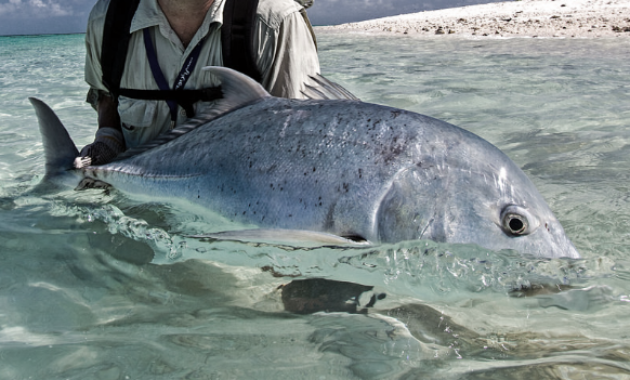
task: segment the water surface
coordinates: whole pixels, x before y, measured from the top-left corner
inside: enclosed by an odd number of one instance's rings
[[[630,377],[629,254],[630,189],[628,185],[630,108],[630,43],[625,40],[549,40],[537,39],[487,40],[431,39],[320,32],[318,38],[323,74],[346,86],[364,101],[400,107],[439,118],[469,130],[497,145],[522,167],[543,194],[584,259],[578,260],[545,260],[525,258],[511,252],[492,252],[478,247],[417,242],[366,249],[295,249],[268,245],[194,240],[186,237],[218,222],[168,205],[127,199],[114,191],[63,191],[42,197],[28,193],[43,177],[43,149],[28,96],[37,96],[52,105],[80,147],[93,139],[95,113],[84,101],[87,88],[82,78],[84,48],[82,35],[0,38],[0,363],[0,379],[229,379],[233,378],[306,379],[472,379],[589,378],[624,379]],[[540,291],[527,290],[541,284],[553,284]]]

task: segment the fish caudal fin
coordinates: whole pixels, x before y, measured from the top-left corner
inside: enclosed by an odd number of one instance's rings
[[[35,98],[28,98],[35,109],[39,122],[39,126],[42,137],[45,155],[45,170],[46,172],[45,179],[65,171],[73,169],[74,160],[80,155],[74,143],[70,137],[66,129],[52,109],[46,104],[40,100]]]

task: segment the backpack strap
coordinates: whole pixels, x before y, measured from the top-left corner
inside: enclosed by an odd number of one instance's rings
[[[119,95],[120,83],[124,70],[129,42],[131,37],[130,30],[132,20],[139,4],[140,0],[110,0],[105,20],[103,35],[101,57],[101,65],[103,74],[102,81],[106,88],[116,97]]]
[[[252,41],[257,9],[259,0],[225,0],[223,15],[223,24],[221,28],[222,53],[223,57],[223,66],[236,70],[250,77],[259,82],[262,82],[262,76],[257,67],[254,58]]]
[[[305,22],[307,27],[309,30],[316,49],[317,51],[317,41],[315,33],[309,18],[306,11],[306,8],[301,8],[300,12]]]

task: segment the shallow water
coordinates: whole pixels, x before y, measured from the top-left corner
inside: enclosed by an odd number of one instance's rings
[[[421,39],[328,32],[318,34],[323,74],[351,89],[361,100],[400,107],[436,117],[475,132],[503,150],[526,171],[546,199],[584,259],[580,260],[545,260],[524,258],[511,252],[492,252],[476,247],[417,242],[366,249],[297,249],[269,245],[195,240],[187,237],[217,222],[168,205],[127,199],[114,191],[66,191],[41,197],[27,193],[43,176],[43,149],[28,96],[37,96],[52,105],[80,147],[92,139],[95,113],[84,101],[82,35],[0,38],[0,363],[0,379],[207,379],[240,378],[336,379],[359,378],[531,379],[630,378],[630,290],[628,235],[630,191],[628,183],[630,108],[630,43],[625,40],[493,40]],[[552,284],[539,291],[522,290],[540,284]]]

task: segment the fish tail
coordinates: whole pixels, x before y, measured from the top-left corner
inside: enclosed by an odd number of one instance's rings
[[[73,141],[69,135],[66,129],[52,109],[42,101],[31,97],[29,99],[35,110],[38,118],[40,132],[42,136],[45,158],[45,175],[44,180],[60,175],[65,172],[74,168],[73,164],[79,153]]]

